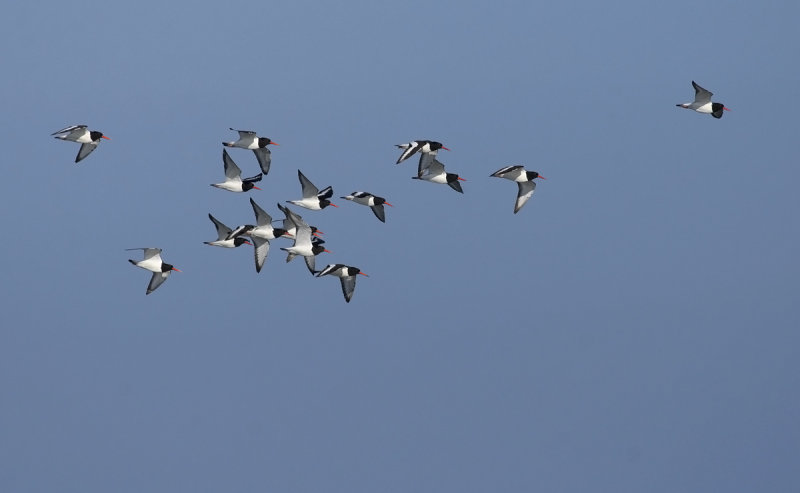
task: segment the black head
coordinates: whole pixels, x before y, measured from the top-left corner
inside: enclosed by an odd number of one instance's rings
[[[725,109],[724,104],[716,102],[712,102],[712,116],[718,119],[721,118]]]
[[[240,236],[234,239],[234,246],[237,247],[241,246],[243,244],[250,244],[250,243],[247,239]]]
[[[254,188],[260,190],[260,188],[256,187],[254,183],[250,181],[244,181],[242,184],[242,188],[245,192],[250,190]]]
[[[453,173],[446,173],[446,179],[448,183],[451,183],[459,180],[459,176],[457,174]]]
[[[539,177],[539,173],[534,171],[526,171],[526,175],[528,180],[532,180]]]
[[[374,203],[377,205],[382,205],[387,202],[386,201],[384,198],[376,196],[374,196]]]
[[[361,272],[359,268],[355,267],[351,267],[349,266],[344,268],[345,272],[348,276],[353,276],[357,275]]]
[[[271,139],[264,137],[259,137],[258,140],[258,147],[260,148],[264,148],[271,144],[275,145],[279,145],[271,141]]]
[[[90,137],[92,141],[97,141],[104,137],[103,133],[99,131],[91,131],[90,133]]]
[[[323,209],[329,206],[329,205],[333,205],[330,200],[326,199],[320,199],[320,207]]]
[[[435,141],[430,141],[429,144],[431,151],[437,151],[441,149],[449,150],[448,148],[444,147],[442,143]]]
[[[280,237],[287,233],[287,230],[286,230],[282,228],[273,228],[273,233],[276,238],[279,237]]]
[[[161,271],[163,272],[167,272],[173,270],[173,265],[166,263],[162,263],[161,267]]]
[[[317,255],[327,250],[325,248],[324,246],[320,244],[317,244],[312,247],[312,253],[315,255]]]

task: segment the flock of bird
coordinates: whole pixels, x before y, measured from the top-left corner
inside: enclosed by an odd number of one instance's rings
[[[357,267],[340,264],[330,264],[316,271],[315,256],[323,252],[328,252],[317,228],[306,223],[300,215],[278,202],[277,206],[285,218],[279,224],[250,197],[256,223],[230,228],[209,213],[208,217],[214,225],[217,233],[217,240],[203,242],[208,245],[226,248],[236,248],[245,244],[253,246],[256,272],[261,272],[270,248],[270,239],[287,238],[294,240],[292,246],[280,248],[287,253],[287,262],[302,255],[311,274],[317,277],[329,275],[339,278],[345,301],[349,303],[354,293],[357,275],[366,275]],[[253,131],[238,130],[239,140],[222,143],[224,147],[250,149],[255,155],[261,171],[255,176],[243,179],[241,170],[224,148],[222,155],[225,180],[210,186],[232,192],[247,192],[253,189],[260,190],[256,185],[269,172],[271,164],[271,152],[268,145],[279,145],[267,137],[260,137]],[[437,159],[439,150],[450,150],[439,142],[428,140],[417,140],[395,146],[403,150],[395,164],[401,163],[415,154],[419,154],[417,174],[411,178],[446,185],[463,194],[461,182],[466,180],[457,174],[446,171],[444,164]],[[546,179],[535,171],[529,171],[519,164],[501,168],[488,176],[508,179],[517,183],[518,191],[514,207],[515,215],[528,202],[536,188],[535,178]],[[153,273],[146,291],[148,295],[154,291],[168,278],[172,271],[182,272],[161,258],[161,248],[128,248],[143,251],[143,260],[128,259],[131,264]],[[111,140],[101,132],[88,129],[88,125],[71,125],[51,134],[57,139],[81,143],[75,162],[80,162],[95,150],[102,139]],[[330,185],[320,190],[298,169],[302,198],[285,202],[311,210],[322,210],[329,206],[338,207],[330,201],[334,191]],[[710,101],[713,94],[692,81],[695,92],[694,102],[676,104],[680,107],[711,115],[718,119],[729,109],[721,103]],[[383,198],[361,190],[340,198],[370,207],[381,223],[386,221],[384,205],[393,206]]]

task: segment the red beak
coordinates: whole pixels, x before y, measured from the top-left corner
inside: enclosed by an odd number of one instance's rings
[[[101,138],[109,140],[111,140],[110,138],[104,135],[102,136],[101,137]]]
[[[541,179],[546,179],[544,176],[540,175],[537,177]]]
[[[727,111],[731,111],[732,110],[726,107],[723,107],[723,109]]]
[[[450,151],[450,149],[443,146],[442,145],[442,149],[449,151]]]
[[[384,202],[385,205],[392,206],[393,208],[393,205],[387,202]]]
[[[359,272],[360,275],[365,275],[363,276],[369,277],[368,275],[363,272]]]
[[[178,269],[173,267],[171,270],[179,272],[183,272],[182,271]]]
[[[466,180],[460,177],[458,177],[458,180],[465,181],[466,181]]]
[[[280,145],[279,144],[273,141],[271,141],[270,144],[276,145]]]

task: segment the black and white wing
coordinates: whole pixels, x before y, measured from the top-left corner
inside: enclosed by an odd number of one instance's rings
[[[332,186],[328,186],[325,188],[317,194],[317,197],[321,199],[329,199],[333,196],[333,191]]]
[[[498,170],[489,176],[496,177],[505,178],[505,175],[518,170],[523,167],[520,165],[514,165],[510,166],[507,166]]]
[[[453,189],[458,192],[464,194],[460,181],[456,180],[454,181],[448,181],[447,184]]]
[[[415,141],[405,144],[395,145],[399,148],[404,150],[403,151],[395,164],[399,164],[410,157],[419,150],[421,146],[419,142]]]
[[[241,176],[241,170],[232,159],[229,155],[225,149],[223,149],[223,159],[225,175],[227,180],[232,181],[242,181]]]
[[[266,239],[255,236],[251,237],[253,243],[254,249],[254,254],[256,271],[260,272],[264,264],[266,258],[268,254],[270,247],[270,242]]]
[[[309,198],[316,197],[319,193],[318,188],[304,176],[300,170],[298,170],[298,175],[302,188],[302,194],[304,199]]]
[[[257,159],[262,172],[265,175],[267,175],[270,169],[271,161],[271,152],[268,148],[264,147],[262,148],[254,149],[253,151]]]
[[[356,276],[345,276],[340,278],[342,291],[345,299],[348,304],[353,297],[356,281]]]
[[[514,211],[515,215],[524,205],[530,199],[534,192],[536,187],[536,183],[533,180],[525,182],[518,182],[518,192],[515,204]]]
[[[315,267],[315,262],[316,256],[314,255],[310,255],[312,256],[305,256],[304,259],[308,269],[313,276],[316,272]]]
[[[98,142],[90,142],[88,143],[83,143],[80,148],[75,160],[76,163],[80,162],[96,149],[98,145]]]
[[[255,227],[252,225],[240,225],[233,229],[225,239],[228,240],[236,238],[243,235],[249,235],[250,231]]]
[[[272,221],[272,217],[265,211],[250,197],[250,202],[254,212],[257,226],[264,226],[271,225]]]
[[[424,153],[423,151],[420,155],[418,166],[418,177],[422,176],[431,166],[436,159],[436,153]]]
[[[263,173],[259,173],[259,174],[252,177],[242,179],[242,182],[247,183],[255,183],[261,181],[263,176]]]
[[[230,236],[233,230],[218,220],[210,213],[208,215],[209,219],[213,222],[216,228],[218,236],[218,241],[224,240]]]
[[[445,168],[443,164],[437,160],[435,156],[431,159],[430,163],[425,170],[420,170],[420,177],[425,174],[433,175],[437,175],[441,174],[445,172]]]
[[[161,260],[160,255],[163,249],[159,248],[148,247],[144,248],[132,248],[126,249],[126,251],[141,250],[143,251],[143,260],[147,260],[155,257],[159,261]]]
[[[164,272],[154,272],[151,277],[150,281],[147,288],[146,295],[148,295],[157,289],[170,275],[171,271]]]
[[[233,128],[229,128],[230,130],[235,131],[239,134],[240,139],[248,138],[255,138],[256,136],[256,132],[254,131],[241,130],[237,130]]]
[[[385,212],[383,204],[377,204],[369,207],[371,208],[371,209],[375,215],[380,221],[385,223]]]
[[[53,136],[61,134],[69,134],[76,130],[81,130],[81,132],[89,127],[86,125],[72,125],[64,128],[51,134],[51,136]]]
[[[711,98],[714,94],[703,88],[697,84],[692,80],[692,84],[696,92],[695,99],[695,103],[702,105],[711,102]]]

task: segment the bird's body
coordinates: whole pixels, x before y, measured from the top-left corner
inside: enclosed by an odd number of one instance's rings
[[[449,149],[445,147],[439,142],[427,140],[416,140],[405,144],[395,145],[399,148],[404,150],[403,151],[395,164],[399,164],[413,155],[418,152],[432,156],[436,155],[440,149],[449,150]]]
[[[233,192],[244,192],[253,189],[261,190],[255,186],[255,183],[261,180],[263,175],[262,173],[250,178],[241,179],[241,170],[231,158],[225,149],[223,149],[223,156],[224,170],[226,179],[223,183],[211,184],[211,186]]]
[[[97,131],[89,131],[87,125],[71,125],[51,134],[54,138],[67,141],[77,142],[82,144],[76,157],[75,162],[81,161],[96,149],[101,139],[111,140],[101,132]]]
[[[418,171],[418,175],[411,178],[441,184],[446,184],[458,192],[463,193],[460,181],[467,181],[454,173],[448,173],[446,172],[443,164],[434,158],[425,169],[421,165]]]
[[[335,207],[339,207],[329,201],[333,193],[332,187],[328,186],[321,191],[298,170],[298,176],[302,189],[303,198],[299,200],[291,200],[286,202],[311,210],[320,210],[325,208],[330,205]]]
[[[341,286],[345,300],[349,303],[353,296],[356,282],[356,276],[360,274],[369,277],[358,268],[341,264],[330,264],[315,274],[318,277],[329,275],[335,276],[340,278]]]
[[[515,204],[514,213],[516,214],[531,197],[535,190],[537,184],[533,181],[535,178],[546,179],[537,172],[533,171],[526,171],[523,166],[517,165],[502,168],[489,176],[503,178],[516,182],[518,185],[518,192]]]
[[[690,103],[684,103],[675,105],[680,107],[693,110],[700,113],[709,114],[718,119],[722,117],[724,111],[730,111],[730,109],[726,107],[721,103],[711,101],[712,93],[698,85],[696,82],[692,81],[692,84],[695,90],[695,100]]]
[[[208,245],[226,248],[233,248],[241,246],[243,244],[251,244],[248,240],[240,236],[232,237],[233,230],[218,220],[211,214],[209,213],[209,218],[215,226],[218,236],[218,240],[203,242]]]
[[[144,250],[143,260],[137,261],[129,259],[130,263],[136,266],[152,272],[153,274],[147,288],[146,295],[148,295],[156,289],[165,281],[172,271],[182,272],[170,264],[163,262],[160,255],[162,250],[159,248],[132,248],[126,250]]]
[[[370,207],[375,215],[380,221],[385,223],[385,216],[384,205],[393,206],[382,197],[377,196],[367,192],[357,191],[346,196],[340,197],[343,199],[352,201],[356,203]]]
[[[239,139],[235,141],[221,143],[227,147],[235,147],[252,150],[258,160],[261,170],[264,175],[268,174],[271,164],[271,152],[267,146],[271,144],[274,145],[280,145],[268,138],[264,137],[258,137],[254,131],[236,130],[230,127],[230,130],[239,132]]]

